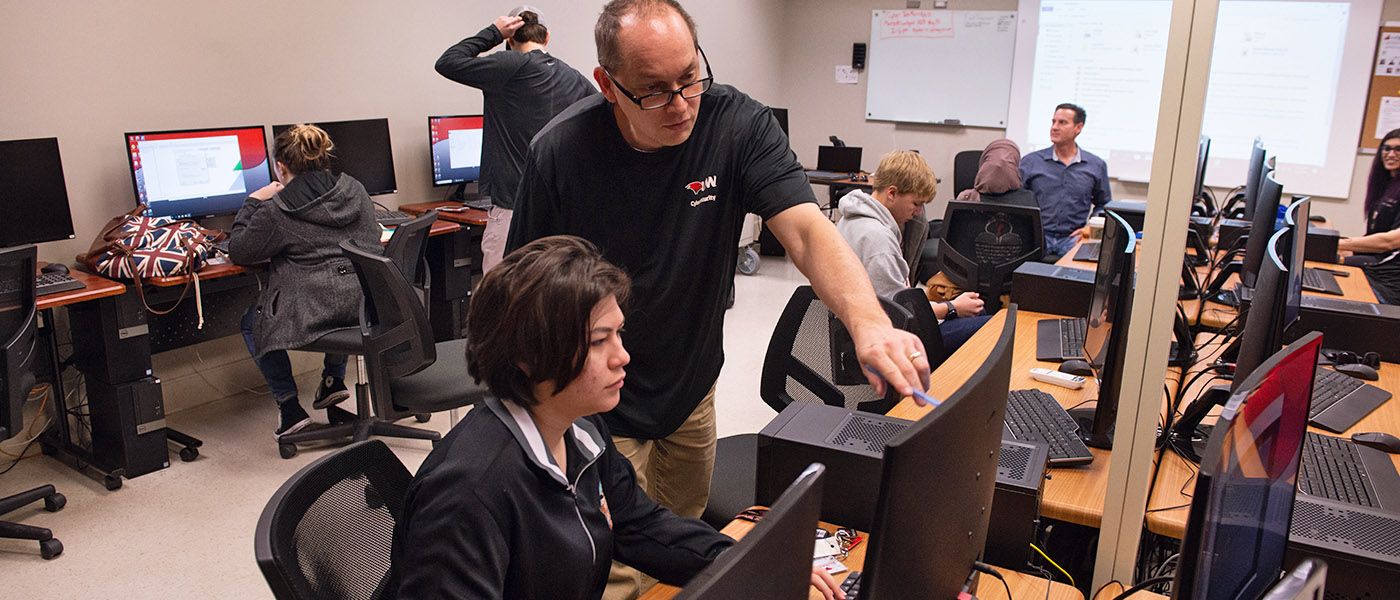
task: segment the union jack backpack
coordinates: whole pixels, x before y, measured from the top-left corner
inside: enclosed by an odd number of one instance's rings
[[[214,242],[224,239],[227,234],[218,230],[206,229],[189,220],[178,220],[167,217],[148,217],[144,215],[147,206],[143,204],[132,211],[111,220],[97,237],[89,251],[82,259],[89,271],[114,279],[135,281],[144,303],[144,294],[140,291],[142,278],[188,275],[198,290],[197,270],[205,264]],[[163,314],[167,311],[151,311]],[[186,291],[190,284],[187,280]]]

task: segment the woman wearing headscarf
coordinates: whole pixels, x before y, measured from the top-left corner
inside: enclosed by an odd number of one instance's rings
[[[1008,139],[997,139],[988,144],[982,154],[973,187],[963,191],[956,198],[960,201],[977,201],[1020,205],[1036,207],[1037,203],[1033,191],[1023,188],[1019,166],[1021,154],[1016,144]]]
[[[1364,207],[1367,222],[1366,235],[1354,238],[1344,238],[1338,242],[1338,251],[1347,258],[1346,263],[1361,266],[1380,301],[1389,304],[1400,304],[1400,259],[1395,258],[1400,254],[1400,128],[1387,133],[1382,140],[1369,175]]]

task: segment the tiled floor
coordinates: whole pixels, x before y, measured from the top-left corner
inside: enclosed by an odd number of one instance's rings
[[[46,457],[25,460],[0,478],[0,497],[51,482],[69,499],[65,510],[47,514],[38,503],[11,514],[9,518],[51,528],[64,545],[64,554],[52,561],[41,560],[35,543],[0,539],[0,590],[4,598],[131,598],[170,597],[238,599],[271,597],[253,557],[253,531],[262,507],[279,485],[298,469],[335,446],[306,449],[290,460],[279,459],[272,437],[276,412],[266,392],[241,394],[171,414],[170,425],[205,440],[199,459],[191,463],[174,462],[170,468],[127,481],[116,493]],[[719,436],[757,431],[775,414],[757,396],[759,374],[769,335],[791,291],[806,280],[785,258],[763,257],[758,275],[736,277],[736,306],[728,312],[725,330],[726,363],[718,384]],[[416,469],[430,449],[425,441],[386,440],[411,470]],[[438,414],[426,426],[445,431],[448,418]],[[309,391],[316,384],[313,371],[302,385]]]

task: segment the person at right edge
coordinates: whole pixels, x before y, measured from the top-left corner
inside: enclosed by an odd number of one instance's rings
[[[1364,206],[1367,224],[1365,236],[1339,239],[1338,250],[1345,264],[1361,267],[1379,300],[1386,304],[1400,304],[1400,234],[1400,128],[1387,132],[1380,144],[1369,174]]]
[[[1105,160],[1079,147],[1075,141],[1085,126],[1086,111],[1075,104],[1065,103],[1057,106],[1052,116],[1050,132],[1051,146],[1025,155],[1020,164],[1021,178],[1025,187],[1034,193],[1039,205],[1045,241],[1044,254],[1047,262],[1068,253],[1079,239],[1088,235],[1087,220],[1112,200]]]
[[[740,230],[746,212],[762,217],[826,304],[849,328],[861,363],[871,366],[906,396],[927,381],[929,364],[918,336],[894,329],[875,295],[861,264],[820,209],[800,163],[768,108],[730,86],[714,83],[713,70],[699,45],[693,20],[675,0],[614,0],[604,6],[594,30],[600,64],[592,73],[604,95],[584,99],[562,112],[535,137],[527,158],[506,252],[548,235],[570,234],[592,241],[633,279],[635,295],[623,337],[632,352],[630,374],[617,407],[603,415],[619,451],[634,465],[639,483],[652,498],[681,516],[700,517],[708,501],[716,444],[714,389],[723,361],[722,336],[726,301],[737,263]],[[605,598],[631,598],[643,585],[638,574],[617,567]],[[870,384],[883,393],[885,383],[868,373]]]
[[[481,90],[484,98],[484,122],[480,192],[491,199],[492,205],[482,237],[483,274],[500,262],[516,202],[515,198],[522,168],[531,140],[553,117],[576,101],[598,93],[592,84],[575,69],[545,51],[550,35],[540,9],[525,4],[512,10],[473,36],[462,40],[445,51],[435,64],[436,71],[446,78]],[[505,51],[482,55],[505,41]]]

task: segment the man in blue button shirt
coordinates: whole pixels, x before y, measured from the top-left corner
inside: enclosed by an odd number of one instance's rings
[[[1100,211],[1111,199],[1106,163],[1101,158],[1080,148],[1075,141],[1085,125],[1086,112],[1076,104],[1065,103],[1057,106],[1052,119],[1050,134],[1052,146],[1028,154],[1021,160],[1020,169],[1024,187],[1033,191],[1040,207],[1047,256],[1061,256],[1067,253],[1086,230],[1088,217]]]

